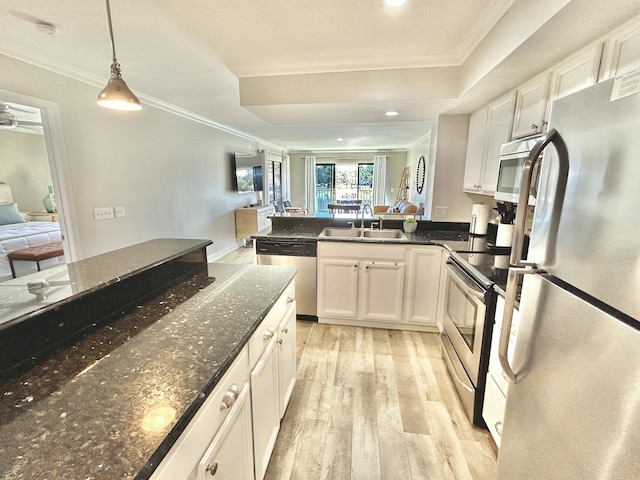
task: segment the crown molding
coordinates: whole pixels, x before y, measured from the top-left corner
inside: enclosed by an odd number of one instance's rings
[[[87,72],[62,62],[58,62],[39,54],[9,42],[3,42],[0,46],[0,54],[4,55],[34,66],[88,85],[102,89],[107,79]],[[278,150],[282,149],[281,145],[276,145],[262,139],[241,131],[215,121],[209,118],[136,90],[132,89],[141,102],[141,103],[180,117],[199,123],[232,135]]]

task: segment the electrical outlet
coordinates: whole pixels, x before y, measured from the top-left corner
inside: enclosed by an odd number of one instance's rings
[[[112,207],[104,207],[100,208],[94,208],[94,220],[98,221],[103,220],[112,219],[114,218],[114,214],[113,209]]]
[[[436,206],[435,209],[435,217],[438,218],[446,218],[448,214],[448,207],[444,206]]]
[[[115,208],[114,206],[115,213],[115,217],[118,218],[125,217],[126,215],[126,211],[124,206],[116,206]]]

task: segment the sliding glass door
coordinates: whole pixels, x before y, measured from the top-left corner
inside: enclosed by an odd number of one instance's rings
[[[319,213],[329,213],[328,203],[358,203],[371,204],[372,198],[372,188],[374,167],[373,163],[333,163],[329,164],[316,164],[316,198],[315,211]]]
[[[335,164],[316,164],[316,188],[315,211],[318,213],[329,213],[328,204],[332,202],[334,197],[335,183],[336,179],[335,172]]]

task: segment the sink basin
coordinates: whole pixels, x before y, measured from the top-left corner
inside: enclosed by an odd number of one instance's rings
[[[368,238],[381,239],[402,239],[406,238],[404,234],[401,230],[395,229],[391,229],[387,230],[364,230],[364,237]]]
[[[323,239],[333,238],[338,239],[351,239],[363,242],[370,241],[378,241],[399,242],[407,241],[407,238],[400,229],[394,229],[374,230],[368,229],[364,230],[356,228],[326,227],[321,233],[318,238]]]
[[[329,237],[340,237],[357,238],[361,236],[361,231],[356,228],[328,228],[323,231],[323,235]]]

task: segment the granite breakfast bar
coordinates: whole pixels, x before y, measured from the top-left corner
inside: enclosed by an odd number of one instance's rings
[[[92,309],[85,311],[91,327],[44,355],[36,355],[2,371],[0,382],[0,478],[80,479],[148,478],[165,456],[295,275],[293,268],[214,264],[206,265],[206,254],[203,263],[196,262],[165,286],[147,293],[138,301],[122,306],[104,322],[91,319]],[[208,242],[175,240],[192,253],[199,249],[203,252]],[[136,276],[158,267],[162,262],[153,263],[128,277],[132,284]],[[127,264],[126,251],[113,254],[112,259]]]

